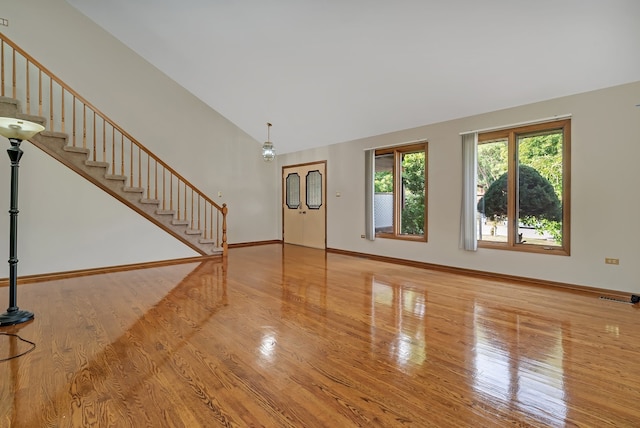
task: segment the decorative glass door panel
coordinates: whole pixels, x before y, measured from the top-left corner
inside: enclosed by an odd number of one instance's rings
[[[306,177],[306,204],[309,209],[319,209],[322,205],[322,174],[317,170],[309,171]]]
[[[289,209],[296,209],[300,207],[300,176],[296,173],[289,173],[286,179],[286,204]]]

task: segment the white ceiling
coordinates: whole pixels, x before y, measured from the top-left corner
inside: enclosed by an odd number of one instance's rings
[[[640,1],[632,0],[235,0],[66,0],[159,69],[260,142],[266,139],[266,122],[272,122],[271,138],[279,154],[380,134],[595,89],[640,80]]]

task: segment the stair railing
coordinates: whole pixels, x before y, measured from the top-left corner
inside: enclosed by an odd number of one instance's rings
[[[90,158],[93,162],[109,164],[108,173],[126,178],[129,186],[142,192],[145,198],[159,201],[159,210],[175,211],[177,221],[188,222],[188,227],[194,231],[202,231],[202,242],[210,243],[223,250],[223,254],[227,255],[226,217],[228,209],[224,203],[221,207],[193,185],[66,84],[0,32],[0,96],[10,97],[19,101],[23,109],[23,113],[46,117],[46,131],[65,133],[69,135],[69,145],[90,150]]]

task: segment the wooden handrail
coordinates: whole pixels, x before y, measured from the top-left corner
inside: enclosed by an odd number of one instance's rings
[[[33,114],[47,118],[47,131],[69,133],[71,146],[90,149],[92,161],[110,163],[109,174],[128,178],[130,187],[143,188],[146,198],[159,200],[163,210],[173,210],[177,206],[177,220],[189,221],[191,229],[198,230],[203,220],[205,227],[202,238],[218,242],[222,236],[222,247],[226,254],[226,221],[227,207],[219,205],[147,148],[96,107],[0,32],[1,47],[0,52],[0,95],[5,96],[10,88],[11,97],[22,102],[28,115]],[[223,217],[223,228],[213,231],[213,218],[207,222],[207,214],[213,216],[214,210]],[[37,94],[32,94],[33,84],[37,85]],[[71,119],[70,125],[67,117],[69,108]],[[31,111],[35,103],[38,111]],[[34,95],[38,98],[37,103],[33,100]],[[7,60],[12,64],[7,67]]]

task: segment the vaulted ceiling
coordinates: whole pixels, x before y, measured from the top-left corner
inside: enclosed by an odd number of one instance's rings
[[[331,144],[640,80],[640,0],[402,0],[394,1],[372,0],[174,0],[66,0],[167,75],[260,142],[266,140],[266,122],[272,122],[271,139],[280,153]]]

